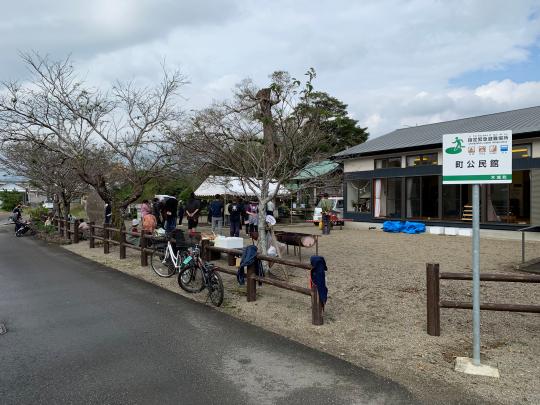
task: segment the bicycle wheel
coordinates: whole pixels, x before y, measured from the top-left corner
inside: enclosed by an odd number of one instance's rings
[[[210,277],[208,286],[210,299],[215,306],[219,307],[223,303],[224,295],[224,289],[221,277],[217,272],[213,271]]]
[[[202,291],[205,287],[203,274],[201,269],[193,263],[181,270],[178,276],[178,283],[181,288],[185,291],[191,293],[196,293]]]
[[[170,257],[165,258],[165,250],[157,250],[152,253],[150,263],[151,261],[151,266],[153,270],[158,276],[167,278],[173,276],[176,270],[172,262]]]

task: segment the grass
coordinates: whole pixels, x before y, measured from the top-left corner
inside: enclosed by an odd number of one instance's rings
[[[80,204],[72,203],[70,209],[72,217],[73,216],[76,218],[86,218],[86,213],[84,207]]]

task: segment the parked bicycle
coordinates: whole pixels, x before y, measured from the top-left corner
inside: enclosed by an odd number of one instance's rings
[[[191,261],[191,258],[188,262],[184,263],[183,262],[187,256],[189,256],[187,249],[178,249],[176,253],[174,248],[169,239],[166,245],[154,244],[154,251],[151,256],[150,263],[153,270],[158,276],[166,278],[171,277],[182,268]]]
[[[203,261],[200,256],[200,249],[197,244],[189,252],[189,256],[184,259],[184,262],[189,263],[194,262],[194,266],[187,265],[179,272],[178,279],[178,283],[181,288],[187,292],[194,293],[200,292],[206,288],[208,291],[208,297],[216,307],[222,304],[224,296],[224,289],[222,280],[220,275],[213,264]]]
[[[178,249],[176,253],[169,239],[166,247],[155,250],[151,257],[151,266],[155,273],[161,277],[170,277],[178,272],[178,283],[181,288],[187,292],[192,293],[197,293],[202,291],[206,288],[208,291],[208,297],[215,306],[221,306],[224,296],[224,289],[221,277],[215,269],[215,266],[210,263],[205,263],[200,256],[200,249],[197,244],[191,248],[185,249]]]

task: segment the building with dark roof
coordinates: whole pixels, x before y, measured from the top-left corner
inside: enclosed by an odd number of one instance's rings
[[[483,227],[498,228],[516,228],[528,224],[540,225],[540,106],[499,113],[399,129],[338,153],[333,158],[343,162],[344,172],[344,183],[345,217],[357,221],[379,222],[387,219],[420,220],[433,225],[469,226],[471,219],[472,185],[442,185],[442,138],[444,134],[457,134],[506,130],[511,130],[513,139],[513,164],[512,183],[483,185],[481,193],[481,222]]]

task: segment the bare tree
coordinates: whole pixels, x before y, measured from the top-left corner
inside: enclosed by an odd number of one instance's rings
[[[259,246],[265,253],[267,249],[266,233],[264,232],[267,202],[274,198],[280,187],[292,177],[312,158],[323,135],[319,130],[318,119],[314,109],[296,108],[298,104],[309,105],[315,73],[313,68],[306,73],[307,79],[304,84],[293,78],[286,72],[276,72],[271,75],[271,85],[262,89],[257,88],[252,81],[246,80],[237,86],[233,99],[221,103],[217,103],[195,115],[189,128],[175,133],[179,147],[189,149],[197,161],[213,167],[224,175],[238,176],[250,192],[257,197],[259,204]],[[276,187],[271,188],[272,182]]]
[[[164,133],[170,128],[177,125],[183,116],[177,107],[177,97],[186,80],[178,71],[170,73],[164,69],[161,83],[154,87],[137,88],[133,83],[116,83],[107,93],[89,86],[78,76],[69,58],[62,61],[54,61],[36,54],[24,54],[22,58],[32,75],[32,81],[24,86],[16,82],[4,83],[5,91],[0,100],[0,127],[4,140],[27,142],[49,148],[53,147],[55,152],[63,155],[72,162],[74,171],[82,181],[93,187],[104,201],[111,204],[113,209],[113,222],[119,224],[122,211],[142,195],[144,187],[151,179],[161,176],[172,167],[171,148]]]
[[[31,184],[43,192],[48,196],[53,196],[60,205],[60,210],[59,215],[63,215],[66,220],[70,213],[70,206],[73,199],[81,196],[86,190],[86,185],[76,176],[72,165],[73,161],[65,156],[61,154],[56,153],[53,145],[44,146],[40,144],[13,142],[5,142],[0,150],[0,161],[6,167],[17,173],[26,177],[30,180]]]

